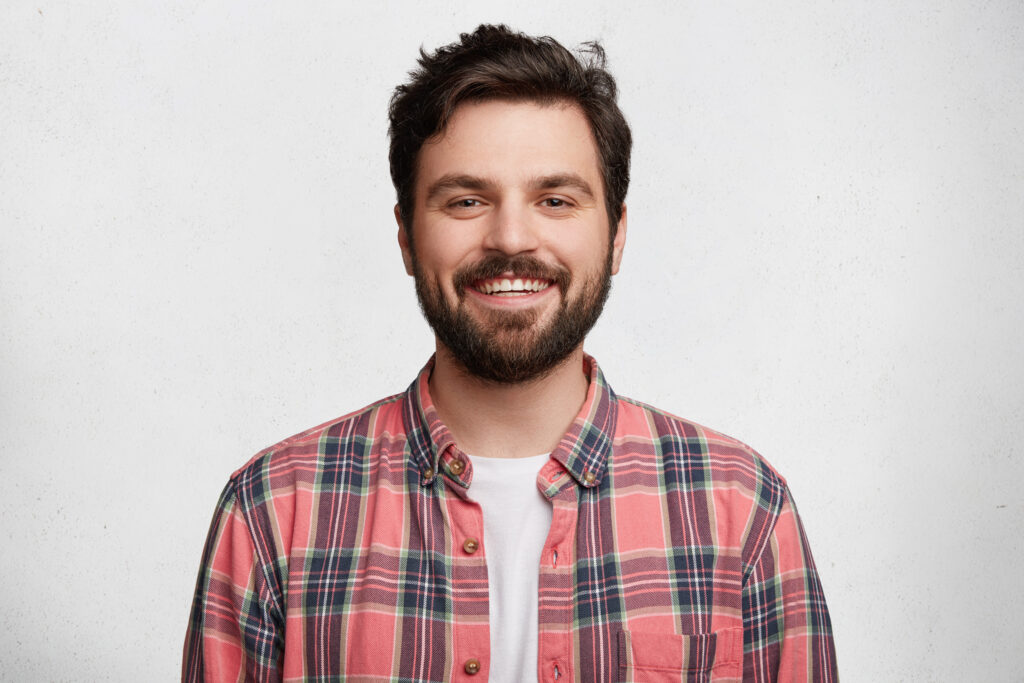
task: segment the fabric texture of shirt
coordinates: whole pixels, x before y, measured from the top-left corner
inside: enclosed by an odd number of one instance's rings
[[[203,555],[183,656],[183,681],[243,681],[310,680],[485,681],[489,670],[488,582],[481,511],[469,498],[474,468],[438,416],[428,393],[429,363],[406,392],[293,437],[260,453],[231,477],[219,501]],[[539,567],[539,628],[537,678],[543,681],[832,681],[838,678],[829,615],[805,535],[785,481],[750,448],[716,432],[614,394],[591,358],[585,360],[590,385],[583,407],[537,476],[537,485],[552,505],[552,522]]]

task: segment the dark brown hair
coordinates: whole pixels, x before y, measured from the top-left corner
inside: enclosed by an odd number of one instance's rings
[[[587,118],[599,152],[607,212],[613,237],[620,217],[629,182],[631,139],[630,129],[616,101],[617,91],[614,79],[607,70],[604,49],[596,42],[583,43],[578,58],[551,37],[531,37],[503,26],[481,25],[473,32],[461,34],[459,41],[440,48],[430,55],[420,48],[419,68],[411,72],[409,82],[396,87],[389,106],[390,168],[400,213],[407,230],[411,230],[418,155],[424,143],[444,131],[457,106],[463,102],[499,99],[536,101],[544,104],[565,101],[578,105]]]

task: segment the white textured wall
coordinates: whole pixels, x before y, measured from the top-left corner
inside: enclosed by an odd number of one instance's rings
[[[0,10],[0,510],[2,521],[0,677],[6,680],[174,680],[197,564],[215,498],[230,473],[258,448],[405,387],[431,350],[395,245],[386,157],[385,102],[423,44],[433,48],[482,21],[502,21],[572,43],[598,36],[606,44],[636,138],[626,259],[604,318],[589,342],[616,390],[737,436],[756,447],[788,477],[800,504],[830,602],[843,677],[846,681],[1021,680],[1024,598],[1018,571],[1024,559],[1024,342],[1024,10],[1019,2],[791,3],[507,3],[367,4],[168,0],[92,3],[8,0]]]

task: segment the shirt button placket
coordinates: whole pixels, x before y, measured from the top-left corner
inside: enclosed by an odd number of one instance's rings
[[[452,521],[453,540],[457,545],[461,536],[461,548],[463,552],[463,562],[456,562],[453,568],[455,574],[453,578],[457,604],[468,604],[479,580],[479,573],[485,571],[481,565],[483,549],[481,544],[482,522],[478,507],[454,498],[451,502],[453,514]],[[486,651],[487,643],[478,636],[484,633],[477,624],[467,624],[462,628],[456,628],[454,654],[457,662],[461,661],[461,672],[456,667],[452,673],[452,680],[466,680],[484,671],[485,666],[480,657]],[[442,465],[451,479],[459,483],[469,464],[465,459],[455,454]],[[469,576],[475,576],[468,585],[460,583]],[[460,585],[466,585],[467,589],[460,588]]]

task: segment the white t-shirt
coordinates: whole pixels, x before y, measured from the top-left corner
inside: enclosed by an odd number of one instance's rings
[[[538,591],[540,558],[552,521],[552,506],[536,486],[536,479],[540,469],[548,461],[550,454],[522,458],[472,457],[473,474],[469,496],[481,505],[484,522],[484,544],[488,570],[491,656],[490,681],[515,683],[537,679],[538,634]]]

